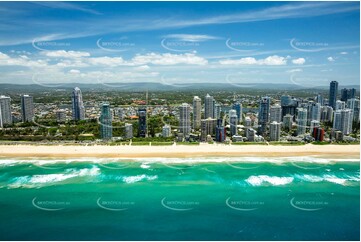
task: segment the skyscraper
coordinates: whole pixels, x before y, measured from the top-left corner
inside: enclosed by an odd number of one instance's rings
[[[186,103],[183,103],[179,108],[179,133],[182,133],[184,137],[190,134],[191,128],[191,124],[190,109],[190,105]]]
[[[354,98],[347,100],[347,108],[351,109],[352,111],[352,113],[353,121],[358,122],[360,121],[360,101],[358,99]]]
[[[226,137],[225,127],[223,125],[223,121],[222,119],[218,119],[217,121],[216,132],[216,141],[219,142],[224,142]]]
[[[237,102],[232,105],[232,109],[236,110],[236,112],[238,119],[239,122],[242,122],[242,104],[238,102]]]
[[[99,119],[100,123],[100,131],[101,139],[106,140],[108,140],[112,138],[112,115],[110,109],[110,105],[108,104],[103,104],[101,108],[101,114]]]
[[[306,133],[307,121],[307,109],[303,108],[298,108],[297,121],[297,135],[302,135]]]
[[[77,87],[75,87],[72,93],[72,114],[73,120],[77,121],[80,120],[84,120],[85,118],[85,109],[83,103],[82,94],[81,90]]]
[[[206,119],[202,119],[201,122],[201,140],[203,141],[207,141],[208,134],[210,136],[211,136],[215,135],[217,120],[212,118],[208,118]]]
[[[336,107],[335,111],[343,109],[347,108],[346,107],[346,103],[344,101],[338,100],[336,102]]]
[[[279,123],[275,121],[273,121],[272,123],[271,121],[270,128],[270,141],[279,141],[280,139],[281,127],[281,123]]]
[[[310,119],[311,121],[314,120],[320,121],[321,117],[321,104],[319,103],[312,103],[311,106],[311,112]]]
[[[270,111],[270,98],[268,97],[262,97],[260,101],[259,110],[258,120],[259,130],[260,135],[264,135],[267,129],[267,125],[269,121]]]
[[[322,107],[324,105],[324,101],[322,95],[320,94],[318,94],[315,99],[315,101],[321,105]]]
[[[330,106],[334,109],[336,109],[336,103],[338,91],[338,82],[336,81],[332,81],[330,82],[329,99],[329,106]]]
[[[276,121],[276,122],[280,123],[282,120],[282,109],[280,105],[278,104],[271,106],[270,109],[270,122]]]
[[[138,111],[138,137],[146,137],[147,135],[147,113],[146,108],[139,108]]]
[[[341,101],[347,102],[346,101],[349,99],[355,98],[356,94],[356,89],[354,88],[346,89],[348,88],[345,88],[341,89]]]
[[[334,119],[333,128],[340,131],[345,135],[349,134],[351,132],[352,128],[352,113],[351,109],[341,109],[343,110],[338,110],[334,112]]]
[[[208,94],[207,94],[205,98],[205,117],[204,115],[205,119],[206,119],[210,117],[210,118],[214,118],[215,116],[215,99],[213,97]]]
[[[217,103],[215,105],[215,109],[213,110],[215,110],[214,114],[215,112],[214,118],[217,119],[221,118],[221,114],[222,108],[221,104]]]
[[[293,120],[293,116],[289,114],[288,114],[284,116],[283,119],[283,127],[288,131],[290,131],[292,128]]]
[[[11,104],[11,100],[10,97],[5,96],[1,95],[0,98],[0,127],[2,128],[5,126],[3,125],[12,124]]]
[[[201,98],[197,97],[199,96],[194,96],[193,101],[193,129],[197,130],[200,129],[201,123],[201,109],[202,107],[201,102]]]
[[[229,112],[229,118],[230,128],[230,132],[231,136],[237,135],[238,133],[237,126],[238,122],[238,118],[236,110],[232,109]]]
[[[28,95],[22,95],[21,98],[21,103],[22,121],[25,122],[32,122],[34,117],[34,110],[33,97]]]
[[[324,133],[325,133],[323,128],[319,127],[315,127],[313,130],[313,137],[314,137],[316,141],[323,141],[324,139]]]

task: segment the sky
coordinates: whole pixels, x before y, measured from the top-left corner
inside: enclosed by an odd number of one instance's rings
[[[119,83],[146,82],[157,82],[166,85],[181,86],[190,83],[228,83],[240,87],[255,83],[283,83],[309,87],[329,84],[330,80],[337,80],[342,85],[360,85],[360,2],[274,2],[267,2],[0,2],[0,83],[33,84],[57,87],[64,83],[98,83],[115,87]]]

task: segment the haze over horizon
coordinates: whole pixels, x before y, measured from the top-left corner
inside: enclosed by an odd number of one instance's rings
[[[342,85],[359,85],[360,77],[360,26],[359,22],[360,14],[359,2],[0,2],[0,35],[0,83],[27,84],[64,83],[89,83],[93,84],[112,83],[156,82],[168,85],[178,85],[184,83],[226,83],[238,85],[253,83],[275,83],[293,84],[301,86],[327,86],[331,80],[336,80]]]

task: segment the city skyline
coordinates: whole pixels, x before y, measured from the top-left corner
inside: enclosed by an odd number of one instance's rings
[[[226,83],[241,87],[254,83],[281,83],[302,86],[326,85],[333,80],[340,80],[345,85],[359,85],[360,76],[359,67],[359,2],[230,2],[224,3],[210,2],[205,9],[203,3],[185,2],[130,3],[122,2],[49,2],[23,3],[0,3],[2,27],[0,33],[4,36],[0,42],[0,83],[34,84],[45,85],[60,83],[91,83],[108,85],[114,83],[156,82],[163,84],[176,86],[185,83]],[[62,16],[72,16],[71,20]]]

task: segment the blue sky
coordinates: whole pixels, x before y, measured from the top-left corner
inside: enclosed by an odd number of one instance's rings
[[[330,80],[337,80],[344,85],[359,84],[360,76],[360,44],[359,2],[0,2],[0,83],[33,83],[47,85],[70,82],[87,83],[103,83],[158,82],[170,85],[199,82],[228,83],[241,86],[256,83],[291,83],[303,86],[328,85]]]

